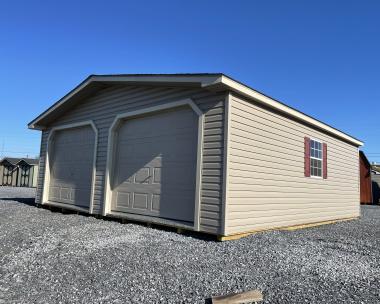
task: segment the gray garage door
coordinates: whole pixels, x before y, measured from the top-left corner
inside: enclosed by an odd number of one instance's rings
[[[117,134],[114,171],[112,183],[113,187],[112,202],[112,211],[134,213],[170,219],[192,222],[194,217],[195,191],[197,148],[197,115],[188,107],[147,116],[126,120],[120,127]]]
[[[95,139],[95,135],[93,129],[89,126],[58,131],[54,134],[51,143],[51,149],[49,153],[50,175],[49,201],[63,203],[88,208],[90,203],[93,166],[93,159]]]

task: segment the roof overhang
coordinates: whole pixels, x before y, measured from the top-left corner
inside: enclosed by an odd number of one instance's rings
[[[9,161],[8,159],[4,158],[0,160],[0,165],[4,165],[2,164],[6,163],[10,165],[14,166],[15,164]]]
[[[113,84],[144,85],[188,86],[189,87],[201,87],[210,90],[229,90],[248,98],[287,115],[348,142],[356,146],[362,146],[363,142],[314,118],[284,104],[283,103],[253,89],[223,74],[220,73],[216,74],[138,74],[116,75],[91,75],[66,95],[27,125],[31,129],[43,130],[45,127],[44,122],[49,117],[54,117],[58,109],[62,110],[66,110],[81,100],[93,94],[99,90]]]
[[[21,165],[19,164],[24,163],[30,166],[35,165],[31,163],[30,164],[27,160],[23,159],[21,159],[14,165]]]

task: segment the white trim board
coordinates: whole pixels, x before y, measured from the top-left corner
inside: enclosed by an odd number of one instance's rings
[[[42,197],[41,204],[51,204],[48,200],[49,193],[50,179],[50,166],[49,162],[50,142],[55,132],[62,130],[69,129],[86,126],[90,126],[93,130],[95,135],[95,139],[93,155],[93,167],[91,189],[91,198],[89,207],[88,211],[91,215],[93,213],[94,197],[95,186],[96,168],[97,149],[98,139],[98,131],[93,121],[89,119],[88,121],[84,121],[76,123],[62,125],[54,127],[50,130],[47,140],[46,152],[45,159],[45,165],[44,180],[42,192]]]
[[[185,99],[156,106],[145,108],[139,110],[122,113],[117,115],[114,120],[109,129],[107,153],[107,159],[105,175],[105,187],[104,191],[103,214],[105,216],[111,214],[112,191],[111,186],[111,174],[114,161],[115,145],[117,134],[117,129],[122,120],[139,116],[146,114],[184,106],[189,106],[198,116],[198,131],[197,152],[196,175],[195,200],[194,217],[194,230],[199,232],[200,226],[200,207],[201,185],[201,172],[203,153],[203,140],[204,118],[204,114],[190,98]]]
[[[231,107],[232,99],[231,94],[227,94],[225,99],[224,112],[224,139],[223,172],[223,178],[222,201],[221,224],[221,235],[227,235],[228,231],[227,227],[228,221],[228,200],[229,178],[229,143],[231,124],[230,122],[231,118]]]

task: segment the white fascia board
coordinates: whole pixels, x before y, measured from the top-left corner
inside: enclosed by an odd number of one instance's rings
[[[96,81],[101,82],[119,82],[126,83],[130,82],[147,83],[200,83],[198,85],[211,83],[220,78],[213,75],[206,76],[208,75],[197,76],[175,75],[130,75],[120,76],[116,75],[114,76],[94,76]]]
[[[33,129],[41,130],[41,128],[35,125],[40,120],[44,118],[52,112],[54,111],[71,98],[76,94],[82,90],[90,83],[94,80],[95,76],[91,76],[76,88],[73,90],[59,102],[52,107],[42,115],[38,117],[28,124],[28,128]]]
[[[129,75],[102,76],[92,75],[55,105],[40,116],[27,125],[31,129],[42,129],[37,123],[59,107],[91,83],[94,82],[116,82],[125,83],[132,82],[148,83],[152,82],[159,83],[199,83],[201,87],[205,88],[217,85],[222,85],[235,92],[252,99],[291,116],[345,140],[357,146],[362,146],[364,143],[340,131],[311,117],[296,110],[242,84],[224,75],[203,75],[199,76],[193,75]]]
[[[251,98],[266,105],[289,115],[327,132],[345,140],[357,146],[362,146],[364,143],[336,129],[313,118],[281,103],[244,85],[224,75],[218,78],[218,80],[213,83],[204,85],[204,87],[217,84],[218,82],[226,86],[232,90],[247,97]]]

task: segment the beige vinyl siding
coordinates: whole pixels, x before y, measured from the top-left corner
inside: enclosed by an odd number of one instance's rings
[[[357,147],[335,138],[294,120],[239,97],[234,96],[230,97],[228,147],[228,179],[226,226],[226,235],[253,230],[257,230],[344,218],[360,216],[359,201],[359,194],[358,151]],[[304,177],[304,140],[305,136],[327,143],[328,156],[328,179],[319,178]]]
[[[117,114],[180,100],[186,98],[191,98],[205,114],[203,146],[202,181],[200,215],[200,229],[206,232],[219,233],[221,217],[220,219],[221,200],[220,189],[222,184],[223,160],[223,130],[225,93],[215,93],[206,91],[202,89],[184,88],[175,87],[175,88],[152,86],[126,86],[117,85],[103,89],[93,96],[83,101],[49,126],[50,127],[90,120],[93,120],[98,130],[98,138],[94,200],[94,213],[101,213],[104,196],[104,182],[107,156],[108,134],[111,125]],[[38,183],[37,199],[39,203],[43,182],[43,176],[45,160],[47,132],[43,132],[42,139],[39,182]]]

